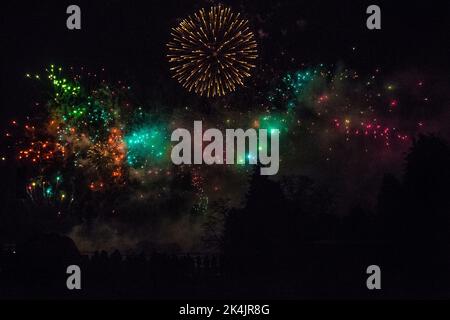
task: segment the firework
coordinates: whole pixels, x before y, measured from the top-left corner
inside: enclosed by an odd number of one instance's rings
[[[203,9],[181,22],[178,27],[174,28],[171,34],[173,38],[167,45],[169,49],[168,57],[174,77],[181,83],[183,87],[202,96],[212,97],[225,95],[236,90],[238,86],[242,86],[244,79],[251,76],[251,71],[255,66],[255,61],[257,57],[257,46],[254,35],[248,25],[248,21],[241,18],[240,14],[233,13],[230,8],[215,6],[208,11]]]
[[[310,164],[335,166],[349,149],[355,155],[371,155],[386,151],[399,153],[409,145],[413,136],[425,125],[422,118],[417,119],[418,126],[402,122],[398,112],[412,111],[409,87],[402,88],[401,83],[391,79],[387,82],[378,71],[365,77],[350,69],[331,70],[323,64],[280,75],[268,92],[262,94],[268,99],[256,109],[245,111],[229,108],[220,109],[206,117],[197,107],[174,106],[170,109],[142,106],[135,108],[129,95],[130,87],[92,80],[79,76],[68,76],[61,67],[50,66],[46,75],[26,75],[46,85],[50,84],[50,98],[37,104],[36,115],[28,117],[26,122],[12,120],[4,138],[14,147],[14,157],[3,157],[2,162],[9,158],[18,160],[31,175],[25,187],[29,198],[37,205],[51,206],[58,212],[68,212],[83,203],[83,199],[108,200],[108,195],[119,195],[131,192],[130,201],[152,201],[155,207],[164,206],[164,201],[172,202],[169,197],[194,197],[184,203],[186,212],[206,215],[212,202],[222,198],[230,198],[236,206],[245,193],[248,177],[253,172],[247,164],[256,157],[250,150],[237,161],[237,166],[207,166],[200,169],[194,165],[174,166],[169,157],[171,146],[170,131],[202,118],[208,125],[223,129],[246,128],[278,130],[282,142],[280,152],[281,174],[286,174]],[[414,105],[426,104],[426,91]],[[259,151],[269,152],[264,144],[258,144]],[[423,92],[422,79],[418,87]]]

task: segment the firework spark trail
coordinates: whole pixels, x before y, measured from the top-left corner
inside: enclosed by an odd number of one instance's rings
[[[251,70],[255,68],[255,61],[258,56],[255,36],[250,30],[247,20],[241,18],[240,14],[233,13],[230,8],[219,6],[213,6],[207,12],[204,8],[181,22],[178,27],[174,27],[171,34],[173,38],[167,45],[169,51],[168,58],[175,78],[181,83],[183,87],[202,96],[212,97],[225,95],[236,90],[238,86],[244,86],[244,79],[251,76]]]
[[[348,142],[352,140],[359,141],[364,140],[366,145],[375,143],[379,141],[388,149],[396,144],[409,143],[411,138],[425,125],[423,121],[417,120],[416,124],[412,130],[408,124],[402,131],[402,120],[398,115],[402,106],[396,92],[396,86],[390,83],[384,84],[378,68],[374,73],[364,80],[357,72],[346,69],[334,72],[321,65],[316,68],[310,68],[285,75],[282,80],[282,84],[274,89],[268,96],[268,101],[273,105],[278,105],[278,116],[274,118],[270,115],[263,118],[268,122],[279,122],[278,127],[286,127],[286,123],[290,129],[301,128],[306,132],[313,135],[320,134],[334,134],[336,139],[342,137]],[[427,98],[416,103],[422,106],[426,106]],[[423,86],[423,82],[419,81],[417,86]]]

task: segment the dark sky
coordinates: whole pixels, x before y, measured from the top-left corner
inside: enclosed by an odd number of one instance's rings
[[[113,79],[123,79],[133,85],[133,94],[137,95],[139,102],[154,99],[155,90],[164,104],[175,107],[183,106],[186,97],[192,97],[171,78],[166,57],[166,44],[170,38],[170,29],[178,24],[182,18],[218,1],[161,0],[155,1],[91,1],[29,1],[2,1],[1,38],[1,128],[13,117],[22,117],[29,114],[29,110],[35,100],[35,91],[29,81],[23,76],[27,73],[40,73],[50,64],[79,67],[85,66],[87,70],[97,70],[104,67]],[[341,63],[368,75],[380,66],[387,75],[405,72],[410,76],[417,68],[425,75],[434,75],[448,82],[450,71],[449,56],[450,9],[448,2],[422,1],[325,1],[321,0],[297,1],[226,0],[221,3],[228,5],[248,18],[251,26],[257,35],[259,58],[254,78],[270,82],[272,78],[300,68],[305,64],[312,67],[320,63],[328,65]],[[349,199],[362,192],[355,180],[369,189],[366,193],[378,189],[378,185],[367,183],[353,173],[358,172],[344,154],[341,158],[348,168],[349,176],[354,175],[354,179],[347,179],[345,169],[332,170],[344,175]],[[382,30],[370,31],[366,28],[366,7],[374,3],[380,5],[382,12]],[[66,8],[72,4],[80,5],[82,13],[82,31],[69,31],[66,27]],[[371,170],[384,173],[380,155],[376,153],[371,162]],[[445,126],[445,121],[437,115],[438,128]],[[433,86],[439,93],[447,93],[441,87]],[[440,98],[439,107],[447,108]],[[354,157],[354,162],[361,162],[359,157]],[[395,161],[387,160],[388,166]]]
[[[166,52],[165,45],[169,38],[170,27],[174,26],[179,19],[213,2],[207,1],[169,0],[159,1],[112,1],[10,1],[2,3],[1,58],[2,119],[6,119],[26,107],[30,99],[21,93],[28,88],[23,76],[27,72],[38,72],[51,63],[63,65],[86,66],[94,69],[106,66],[110,72],[122,78],[140,83],[144,88],[163,82],[168,86],[176,84],[170,78],[165,57]],[[400,70],[405,67],[412,68],[419,66],[444,72],[449,69],[449,4],[445,2],[425,1],[376,1],[382,7],[382,31],[368,31],[365,26],[366,17],[365,10],[373,2],[348,0],[342,1],[228,1],[222,3],[228,4],[248,17],[254,29],[269,36],[258,40],[261,53],[260,64],[269,64],[282,70],[292,64],[282,61],[294,56],[299,63],[332,63],[343,62],[361,70],[379,65],[386,69]],[[74,2],[82,9],[82,31],[70,31],[66,29],[66,7]]]

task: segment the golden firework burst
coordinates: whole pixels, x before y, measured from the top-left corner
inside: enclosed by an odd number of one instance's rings
[[[244,84],[244,79],[251,76],[251,71],[255,66],[255,61],[258,57],[257,46],[254,33],[250,30],[248,20],[241,18],[240,14],[233,13],[230,8],[219,6],[213,6],[208,11],[203,9],[185,19],[176,27],[171,30],[172,39],[167,45],[169,50],[168,57],[174,77],[183,87],[200,95],[209,97],[222,96],[234,91]]]

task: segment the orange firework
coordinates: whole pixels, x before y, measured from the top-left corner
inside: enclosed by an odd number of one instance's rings
[[[254,33],[250,30],[247,20],[241,18],[240,14],[233,13],[230,8],[219,6],[214,6],[207,11],[203,9],[185,19],[176,27],[172,31],[172,40],[167,44],[169,51],[168,57],[174,77],[178,80],[183,87],[200,95],[210,97],[227,95],[225,94],[235,91],[238,86],[242,86],[244,79],[251,76],[251,71],[255,66],[255,62],[258,56],[257,51],[257,46]]]

